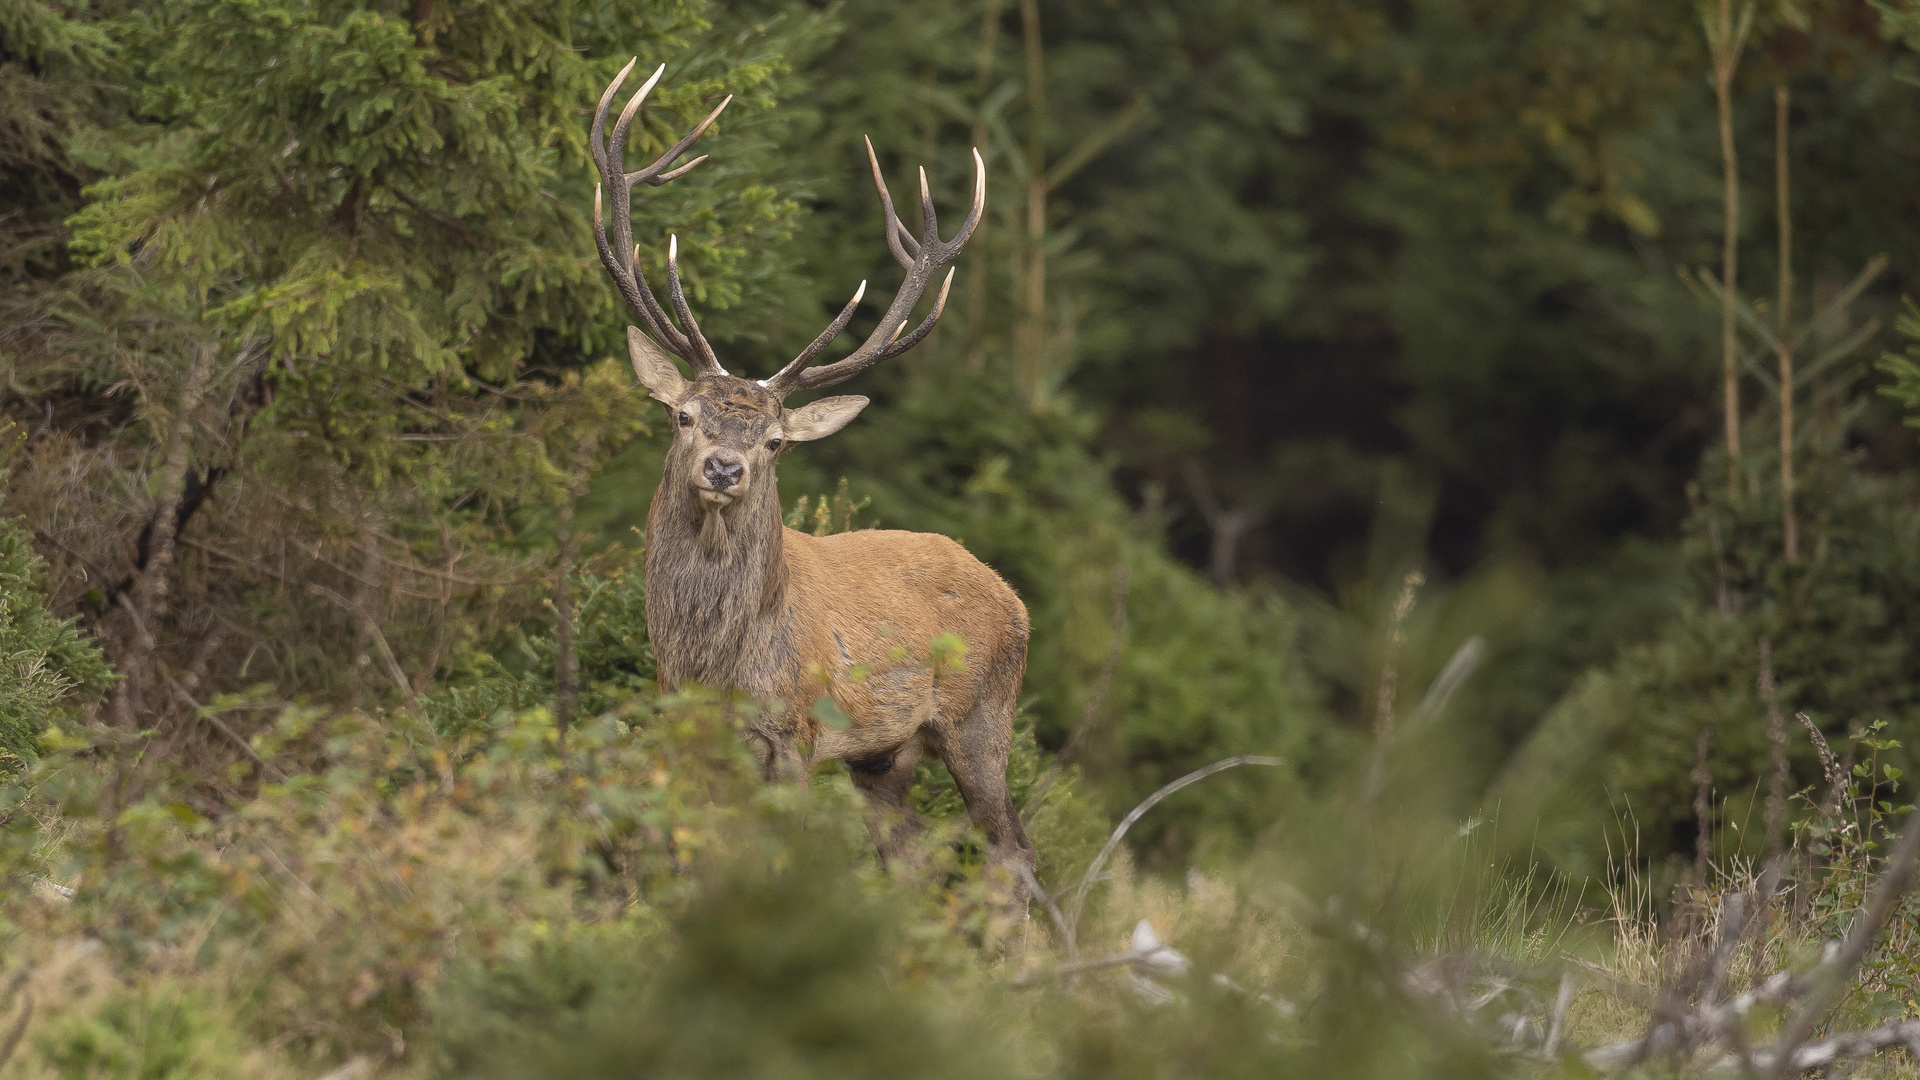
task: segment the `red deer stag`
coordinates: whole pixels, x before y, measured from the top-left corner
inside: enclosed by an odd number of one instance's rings
[[[630,219],[632,185],[665,185],[707,158],[668,169],[707,130],[731,98],[649,166],[625,172],[622,152],[631,121],[665,66],[638,90],[607,134],[608,107],[635,64],[630,63],[605,91],[589,136],[612,216],[608,230],[596,187],[594,224],[600,257],[645,330],[628,327],[630,357],[639,379],[668,410],[676,433],[646,524],[647,622],[663,690],[693,683],[748,692],[764,707],[751,738],[765,776],[801,777],[817,763],[843,759],[869,802],[869,826],[884,861],[903,859],[919,826],[906,797],[918,762],[928,752],[946,762],[972,818],[987,834],[992,862],[1032,870],[1033,855],[1005,781],[1013,711],[1025,668],[1030,619],[1022,602],[999,576],[946,536],[872,529],[818,537],[784,527],[774,468],[788,447],[838,432],[869,403],[864,396],[831,396],[791,410],[781,404],[788,395],[834,385],[911,348],[928,335],[945,306],[951,268],[926,318],[907,333],[908,318],[934,275],[957,255],[984,213],[985,168],[976,149],[974,202],[955,238],[941,242],[924,169],[920,172],[923,225],[918,238],[897,217],[870,142],[867,147],[891,250],[906,276],[878,326],[863,344],[837,363],[810,366],[847,325],[864,294],[865,282],[827,328],[776,375],[760,381],[729,375],[702,334],[684,296],[677,266],[677,239],[669,242],[665,273],[677,327],[659,304],[640,267]],[[952,632],[965,642],[964,664],[931,663],[931,641]],[[819,724],[812,709],[824,694],[852,721],[842,729]],[[690,363],[694,379],[684,378],[672,355]],[[1015,901],[1024,903],[1025,888],[1015,879]]]

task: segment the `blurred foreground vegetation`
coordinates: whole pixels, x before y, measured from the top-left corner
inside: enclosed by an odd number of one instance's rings
[[[1689,5],[1456,0],[1143,3],[607,4],[0,0],[0,1076],[794,1074],[930,1071],[969,1075],[1454,1074],[1708,1065],[1791,1024],[1833,974],[1816,1037],[1912,1016],[1916,911],[1901,899],[1860,965],[1820,967],[1895,856],[1920,720],[1920,324],[1910,150],[1920,135],[1920,8],[1908,0]],[[785,460],[796,528],[921,528],[957,537],[1019,589],[1036,627],[1011,778],[1062,913],[998,914],[949,779],[927,766],[914,794],[931,822],[925,873],[889,878],[875,868],[842,770],[801,789],[750,784],[735,735],[747,703],[655,690],[638,545],[666,434],[620,357],[626,319],[590,245],[589,109],[632,56],[669,72],[636,126],[637,159],[733,93],[701,168],[635,204],[643,265],[656,275],[672,232],[704,327],[734,371],[772,372],[870,277],[863,335],[891,283],[859,140],[870,134],[898,193],[923,163],[938,202],[958,198],[978,145],[992,196],[936,337],[857,386],[877,401],[849,430]],[[1191,770],[1239,754],[1281,757],[1188,787],[1130,827],[1103,876],[1088,869],[1120,815]],[[1604,1049],[1698,1022],[1664,1057]],[[1731,1028],[1713,1008],[1798,971]],[[1732,303],[1721,287],[1729,197],[1742,243]],[[1741,406],[1722,434],[1723,349]],[[1723,62],[1731,193],[1712,71]]]

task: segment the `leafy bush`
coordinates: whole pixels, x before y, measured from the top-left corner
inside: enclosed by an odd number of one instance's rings
[[[226,1015],[196,992],[165,984],[156,987],[114,990],[90,1012],[61,1016],[35,1039],[41,1055],[63,1080],[238,1080],[249,1075],[244,1066],[242,1043]]]
[[[14,518],[0,518],[0,780],[36,759],[36,741],[49,725],[71,716],[78,705],[108,687],[113,677],[98,648],[73,617],[62,621],[48,612],[42,579],[46,565],[33,548],[24,523]],[[6,483],[7,471],[0,466],[0,487]]]

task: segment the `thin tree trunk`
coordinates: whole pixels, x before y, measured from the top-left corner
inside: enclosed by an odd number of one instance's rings
[[[157,644],[150,630],[166,601],[178,527],[178,513],[192,454],[193,423],[207,392],[217,360],[217,349],[213,343],[201,343],[195,351],[176,403],[157,480],[157,500],[152,510],[146,566],[136,568],[133,585],[122,601],[131,622],[116,664],[123,676],[110,701],[110,713],[123,728],[135,727],[135,709],[150,689],[151,660]]]
[[[357,617],[354,680],[350,701],[351,707],[356,710],[363,708],[367,702],[368,680],[372,673],[374,648],[373,630],[379,623],[379,592],[383,568],[378,545],[379,541],[372,519],[363,512],[362,545],[362,570],[355,587],[353,606]]]
[[[1716,35],[1712,50],[1724,181],[1724,220],[1722,288],[1723,403],[1730,492],[1738,493],[1741,449],[1736,320],[1738,251],[1739,185],[1732,122],[1731,84],[1738,64],[1740,46],[1732,20],[1731,0],[1718,0]]]
[[[1766,855],[1771,860],[1782,848],[1781,823],[1785,817],[1787,785],[1789,777],[1786,747],[1786,724],[1778,693],[1770,641],[1762,638],[1759,649],[1759,668],[1758,687],[1766,708],[1767,731],[1770,751],[1770,763],[1765,808]]]
[[[1709,732],[1703,728],[1698,734],[1696,744],[1696,758],[1691,777],[1695,784],[1694,810],[1697,830],[1695,852],[1694,877],[1697,897],[1704,901],[1708,886],[1712,838],[1711,797],[1711,776],[1708,766]]]
[[[1211,536],[1209,575],[1216,587],[1223,589],[1230,587],[1237,578],[1238,549],[1245,536],[1264,521],[1268,513],[1265,507],[1253,504],[1228,509],[1219,502],[1203,468],[1196,461],[1189,460],[1185,471],[1199,509],[1208,525]]]
[[[1780,419],[1780,473],[1785,562],[1797,563],[1799,553],[1797,519],[1794,508],[1794,360],[1790,336],[1790,318],[1793,286],[1788,144],[1790,95],[1786,86],[1776,87],[1776,163],[1777,217],[1779,240],[1778,359]]]
[[[575,496],[570,492],[559,510],[559,555],[554,600],[556,615],[556,677],[555,720],[559,739],[564,743],[577,702],[577,660],[574,649],[574,611],[570,588],[577,543],[573,527]]]
[[[429,44],[430,40],[428,25],[433,9],[433,0],[414,0],[410,21],[414,31],[416,47],[425,49]]]
[[[1029,102],[1027,221],[1027,250],[1023,312],[1018,343],[1023,387],[1030,410],[1040,405],[1045,329],[1045,233],[1047,194],[1044,146],[1046,107],[1043,47],[1037,0],[1020,0]]]
[[[991,259],[983,256],[970,261],[965,285],[968,345],[967,367],[975,375],[983,371],[985,359],[984,339]],[[982,16],[976,65],[976,104],[983,104],[991,88],[992,74],[1004,0],[988,0]],[[971,135],[972,145],[984,153],[990,146],[990,136],[984,111],[976,116]],[[983,215],[971,242],[982,252],[988,249],[987,235],[992,215]]]

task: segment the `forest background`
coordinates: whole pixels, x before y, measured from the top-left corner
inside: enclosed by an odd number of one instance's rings
[[[1648,861],[1696,851],[1698,769],[1710,777],[1712,844],[1741,851],[1767,765],[1762,643],[1782,702],[1842,745],[1871,727],[1911,745],[1920,731],[1920,448],[1903,415],[1920,404],[1920,367],[1899,357],[1920,328],[1914,147],[1920,146],[1920,24],[1903,5],[1772,0],[1744,10],[1726,83],[1739,247],[1734,433],[1724,423],[1726,184],[1712,14],[1661,1],[1141,2],[478,4],[191,0],[162,6],[5,0],[0,9],[0,331],[8,524],[0,532],[0,768],[21,776],[80,739],[119,765],[99,798],[107,820],[177,768],[209,819],[243,800],[289,707],[373,718],[421,746],[495,738],[534,713],[556,729],[654,709],[637,547],[668,433],[619,355],[626,317],[592,250],[586,124],[602,87],[630,57],[668,66],[635,154],[664,146],[727,92],[736,96],[692,175],[636,197],[635,229],[652,272],[676,233],[703,328],[734,370],[771,373],[867,278],[878,300],[892,288],[860,138],[870,135],[897,193],[923,163],[942,205],[958,205],[976,145],[989,170],[989,208],[935,337],[860,380],[875,402],[850,429],[783,462],[783,494],[800,527],[892,526],[951,534],[1013,582],[1035,616],[1023,755],[1040,762],[1070,739],[1077,797],[1109,816],[1180,774],[1231,753],[1280,754],[1288,769],[1229,774],[1170,803],[1130,834],[1144,866],[1207,865],[1241,855],[1358,765],[1386,728],[1409,749],[1391,784],[1438,800],[1452,821],[1492,820],[1567,875],[1599,874],[1610,829],[1631,818]],[[1796,346],[1793,504],[1782,505],[1779,327]],[[1794,789],[1822,778],[1813,746],[1794,741]]]

